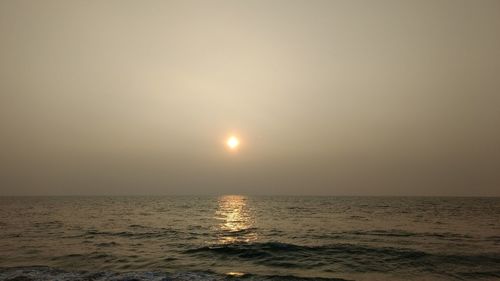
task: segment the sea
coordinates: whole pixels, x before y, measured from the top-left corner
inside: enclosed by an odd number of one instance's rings
[[[489,280],[500,280],[500,198],[418,197],[326,197],[225,195],[221,196],[39,197],[0,197],[0,280],[220,280]]]

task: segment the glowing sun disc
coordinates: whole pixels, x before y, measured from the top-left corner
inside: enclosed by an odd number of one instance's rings
[[[226,144],[228,147],[228,148],[233,150],[237,148],[239,146],[240,142],[235,136],[232,136],[227,139]]]

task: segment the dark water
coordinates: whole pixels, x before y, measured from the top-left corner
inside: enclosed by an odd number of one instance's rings
[[[23,278],[52,280],[87,279],[212,280],[300,280],[304,278],[319,278],[355,280],[500,280],[500,198],[308,197],[261,197],[223,196],[214,197],[0,197],[0,279]]]

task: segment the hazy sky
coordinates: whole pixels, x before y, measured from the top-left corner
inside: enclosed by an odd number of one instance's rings
[[[223,194],[398,195],[500,195],[500,0],[354,1],[272,1],[48,1],[1,0],[0,5],[0,195],[149,194]],[[222,143],[230,132],[240,135],[242,145],[237,153],[229,153]]]

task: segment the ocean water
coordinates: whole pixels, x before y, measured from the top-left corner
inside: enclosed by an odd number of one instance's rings
[[[500,280],[500,198],[362,197],[260,197],[232,195],[228,196],[198,197],[190,196],[168,197],[0,197],[0,280],[254,280]]]

